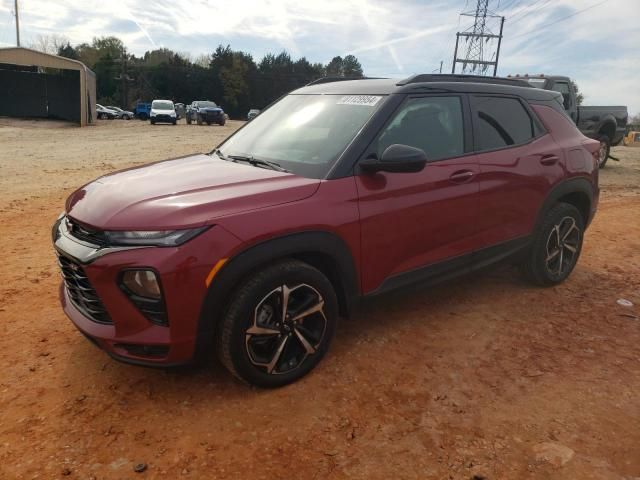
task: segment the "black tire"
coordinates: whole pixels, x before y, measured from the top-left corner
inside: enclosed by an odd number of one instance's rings
[[[190,116],[187,116],[186,119],[186,123],[189,125],[191,125],[192,121]]]
[[[173,125],[175,126],[177,124],[177,120],[174,119],[172,122]]]
[[[540,286],[552,286],[563,282],[572,272],[580,256],[584,232],[584,221],[578,209],[572,205],[565,203],[558,203],[548,211],[533,236],[533,241],[529,252],[522,264],[522,269],[526,278],[533,283]]]
[[[600,143],[600,147],[598,165],[600,169],[604,168],[608,160],[611,146],[611,142],[609,137],[605,134],[601,134],[598,136],[598,140]]]
[[[227,121],[223,120],[217,123],[219,124],[217,125],[224,126],[226,122]]]
[[[155,120],[151,119],[150,122],[151,125],[155,125]]]
[[[240,380],[264,388],[280,387],[300,379],[314,368],[326,353],[334,334],[338,315],[338,306],[335,292],[330,282],[320,271],[305,263],[293,260],[284,260],[258,271],[245,280],[234,293],[216,335],[218,356],[225,367]],[[285,296],[290,309],[283,322],[282,304]],[[300,315],[302,311],[309,311],[314,306],[320,309],[297,320],[295,315]],[[260,331],[250,331],[259,327]]]
[[[103,115],[102,113],[98,113],[97,116],[98,119],[103,119]]]
[[[209,127],[212,123],[211,121],[210,121],[208,121],[206,122]]]
[[[197,125],[202,125],[203,122],[201,117],[198,113],[196,116]]]

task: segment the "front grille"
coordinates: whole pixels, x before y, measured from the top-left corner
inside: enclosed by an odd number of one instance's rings
[[[105,308],[91,284],[82,267],[77,263],[62,255],[58,255],[58,262],[60,266],[66,289],[73,304],[86,316],[93,321],[104,324],[112,324],[112,321]]]
[[[90,243],[91,245],[104,246],[108,243],[105,234],[101,231],[80,223],[67,216],[65,219],[68,233],[77,239]]]

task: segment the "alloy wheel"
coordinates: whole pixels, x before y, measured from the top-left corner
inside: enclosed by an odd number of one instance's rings
[[[246,352],[251,363],[272,375],[288,373],[301,366],[307,357],[317,352],[324,338],[327,326],[327,319],[324,312],[325,302],[319,292],[308,284],[301,284],[291,287],[283,284],[266,295],[255,307],[251,326],[245,331],[245,344]]]
[[[581,239],[581,231],[573,217],[567,216],[561,219],[551,230],[546,243],[546,267],[551,274],[557,277],[561,277],[572,268],[576,261],[579,251]]]

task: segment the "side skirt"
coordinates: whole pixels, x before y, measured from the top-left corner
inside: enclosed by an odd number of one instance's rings
[[[431,265],[395,275],[387,279],[375,290],[364,295],[363,300],[408,287],[424,287],[444,282],[469,273],[480,270],[500,262],[516,257],[524,252],[531,245],[531,236],[519,238],[481,249],[475,252],[448,259]]]

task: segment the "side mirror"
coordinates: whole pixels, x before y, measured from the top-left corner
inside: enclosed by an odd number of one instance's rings
[[[376,158],[368,158],[359,163],[361,169],[368,173],[375,173],[380,171],[396,173],[415,173],[423,170],[427,161],[427,154],[421,149],[402,144],[393,144],[386,148],[382,155],[380,161]]]

